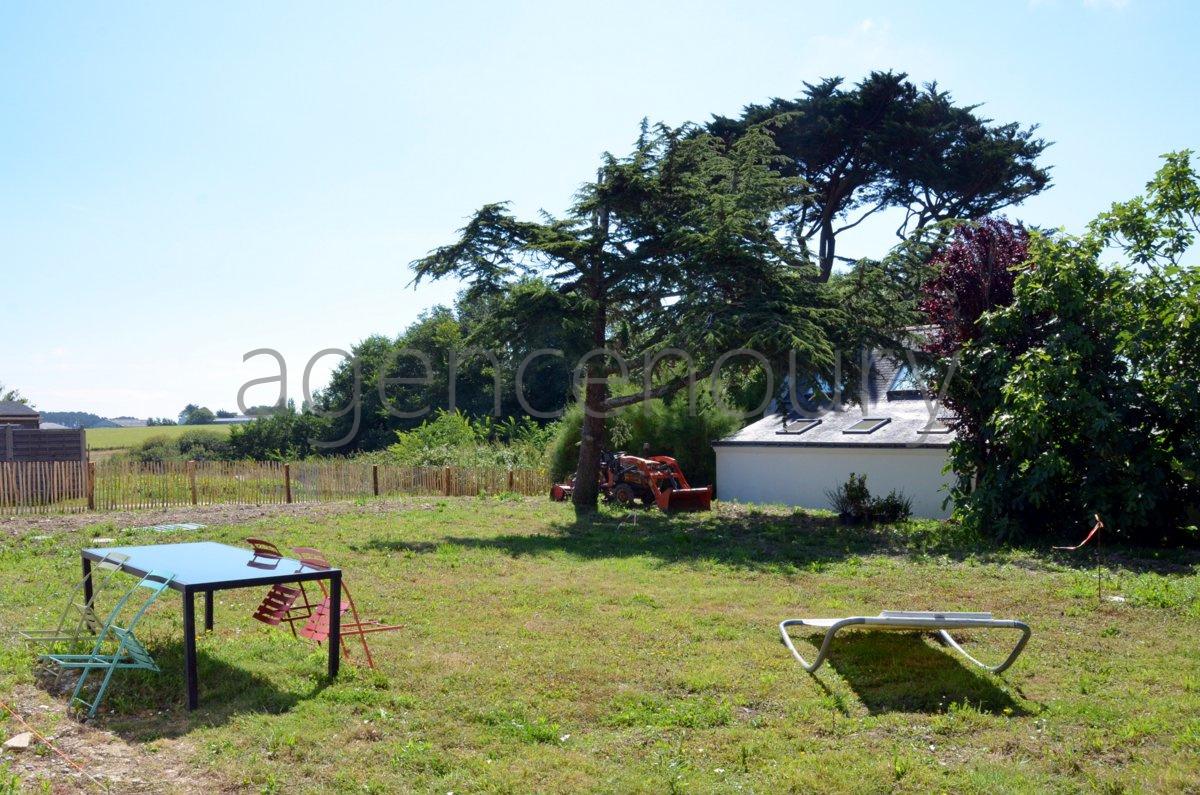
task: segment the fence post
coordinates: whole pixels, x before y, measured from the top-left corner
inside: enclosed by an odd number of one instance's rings
[[[372,483],[373,495],[377,497],[380,495],[379,480],[379,466],[376,464],[372,466]]]
[[[292,503],[292,495],[290,471],[290,464],[286,462],[283,466],[285,501],[288,504]]]
[[[186,469],[190,493],[191,503],[194,506],[198,504],[198,499],[196,479],[196,461],[190,459],[186,464]]]
[[[86,465],[86,482],[87,508],[90,512],[95,510],[95,462],[88,461]]]
[[[507,491],[511,493],[514,489],[514,471],[510,468],[507,473]]]
[[[451,496],[452,490],[451,466],[446,466],[443,471],[444,491],[445,496]]]

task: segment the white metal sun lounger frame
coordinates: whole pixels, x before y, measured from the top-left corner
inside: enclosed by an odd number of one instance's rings
[[[780,622],[779,628],[784,643],[795,658],[811,673],[816,671],[827,658],[834,635],[845,627],[861,627],[867,629],[882,630],[935,632],[952,648],[976,665],[997,675],[1011,666],[1023,650],[1031,635],[1031,628],[1022,621],[994,619],[991,613],[975,612],[945,612],[883,611],[877,616],[858,616],[839,619],[790,619]],[[964,650],[948,631],[952,629],[1019,629],[1023,635],[1006,659],[998,666],[990,666],[978,660]],[[827,630],[817,656],[811,664],[798,653],[788,632],[788,626],[803,626]]]

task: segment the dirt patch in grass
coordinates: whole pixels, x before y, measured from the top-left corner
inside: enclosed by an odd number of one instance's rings
[[[46,783],[50,792],[103,791],[126,793],[156,793],[166,791],[189,793],[221,793],[239,791],[232,782],[223,782],[209,771],[202,772],[186,761],[194,752],[186,740],[159,741],[149,748],[146,744],[128,742],[115,734],[83,724],[66,714],[64,699],[53,699],[33,686],[23,685],[15,688],[6,700],[7,707],[49,741],[57,752],[36,739],[27,749],[3,751],[0,760],[32,790]],[[24,730],[16,721],[10,718],[8,726]]]

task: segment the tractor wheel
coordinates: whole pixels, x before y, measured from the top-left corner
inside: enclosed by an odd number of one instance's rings
[[[610,493],[609,500],[623,507],[630,507],[635,503],[636,496],[630,484],[622,483],[615,486]]]

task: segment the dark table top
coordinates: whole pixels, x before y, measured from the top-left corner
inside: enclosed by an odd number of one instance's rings
[[[315,569],[304,565],[295,559],[258,556],[250,549],[213,542],[195,542],[137,546],[88,548],[82,551],[83,556],[95,562],[114,552],[130,556],[121,569],[140,577],[152,571],[173,573],[175,578],[170,587],[180,591],[239,587],[325,578],[339,569]]]

